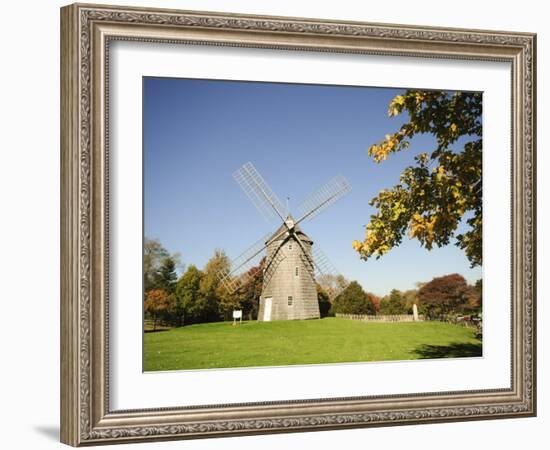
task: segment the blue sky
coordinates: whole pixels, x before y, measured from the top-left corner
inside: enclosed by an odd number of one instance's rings
[[[394,288],[402,290],[414,288],[416,282],[451,273],[460,273],[471,283],[481,277],[481,268],[471,269],[464,253],[453,245],[426,251],[415,241],[405,237],[402,244],[378,260],[361,261],[350,242],[364,238],[364,226],[375,211],[367,202],[381,190],[396,185],[403,168],[413,163],[414,155],[434,148],[433,136],[417,136],[408,150],[390,157],[378,165],[367,154],[368,147],[399,128],[407,117],[388,118],[387,111],[388,102],[403,90],[397,89],[156,78],[144,78],[144,235],[151,238],[158,238],[170,252],[180,252],[183,263],[203,267],[216,248],[224,249],[230,258],[236,257],[264,235],[280,225],[266,222],[234,181],[232,173],[246,162],[251,161],[282,201],[290,196],[290,208],[297,216],[297,207],[304,198],[338,173],[345,176],[353,187],[351,192],[312,220],[302,224],[302,228],[323,251],[345,277],[359,281],[367,291],[383,296]]]

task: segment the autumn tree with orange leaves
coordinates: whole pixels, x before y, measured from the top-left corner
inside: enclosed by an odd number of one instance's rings
[[[174,295],[169,293],[162,289],[153,289],[146,294],[146,298],[144,304],[145,313],[149,314],[153,320],[153,331],[155,331],[158,320],[173,312],[176,303]]]
[[[421,152],[415,158],[415,164],[405,168],[401,174],[399,183],[392,188],[382,190],[369,203],[378,209],[370,218],[363,241],[353,241],[353,247],[364,260],[374,257],[379,258],[401,243],[405,235],[418,240],[422,246],[431,251],[434,245],[440,247],[453,242],[464,251],[472,266],[482,265],[482,93],[408,90],[402,95],[398,95],[390,102],[388,113],[390,117],[406,113],[410,118],[398,131],[386,135],[385,139],[370,147],[368,153],[376,163],[381,163],[393,154],[407,149],[412,139],[419,134],[432,134],[436,140],[435,148],[428,152]],[[457,231],[460,223],[465,230]]]

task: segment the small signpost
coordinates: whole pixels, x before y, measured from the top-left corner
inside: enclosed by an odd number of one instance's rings
[[[239,325],[242,321],[242,310],[233,310],[233,326],[236,326],[237,324],[237,319],[239,319]]]

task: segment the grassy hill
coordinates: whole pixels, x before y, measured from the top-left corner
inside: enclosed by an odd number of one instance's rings
[[[259,322],[251,321],[235,327],[229,322],[224,322],[194,325],[146,334],[144,338],[144,371],[287,365],[420,359],[425,358],[462,357],[481,356],[481,341],[475,338],[474,330],[451,324],[435,322],[397,323],[368,323],[336,318],[327,318],[319,320]]]

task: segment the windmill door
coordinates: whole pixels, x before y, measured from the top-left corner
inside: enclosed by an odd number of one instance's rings
[[[269,321],[271,320],[272,302],[272,298],[265,298],[264,303],[264,311],[263,320],[265,321]]]

